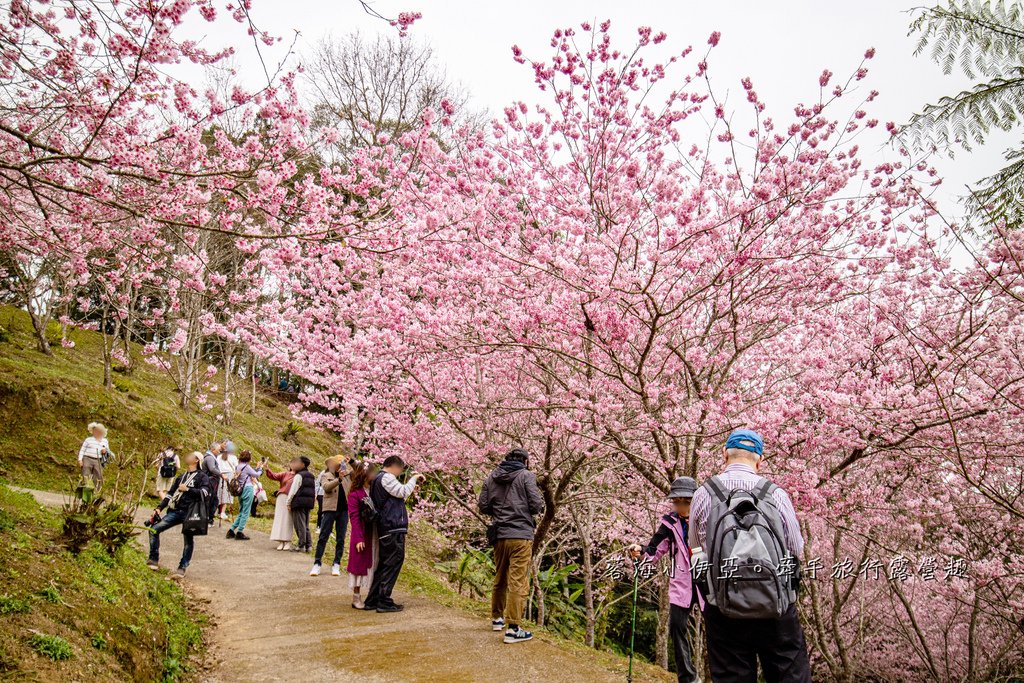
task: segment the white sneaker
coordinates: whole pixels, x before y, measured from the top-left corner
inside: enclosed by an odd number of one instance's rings
[[[334,576],[340,576],[341,573],[339,564],[334,564],[333,566],[332,564],[331,575]]]
[[[504,643],[509,644],[530,641],[532,638],[532,633],[520,627],[515,630],[510,629],[505,632]]]
[[[311,570],[309,575],[312,576],[319,576],[320,574],[321,568],[319,564],[314,564]]]
[[[491,621],[492,631],[500,631],[504,630],[505,622],[503,618],[498,618]]]
[[[220,512],[220,518],[223,520],[227,520],[228,518],[228,514],[227,516],[226,512],[222,512],[221,514]]]

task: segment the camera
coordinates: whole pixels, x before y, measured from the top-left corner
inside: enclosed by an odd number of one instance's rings
[[[153,515],[147,520],[142,524],[146,527],[152,527],[161,521],[161,518],[158,512],[154,511]]]

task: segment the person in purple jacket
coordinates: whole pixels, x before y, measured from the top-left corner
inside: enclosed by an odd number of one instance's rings
[[[691,501],[697,489],[697,482],[689,477],[679,477],[672,483],[668,496],[672,503],[673,511],[663,516],[658,528],[646,546],[635,544],[628,549],[634,561],[643,557],[643,562],[656,562],[667,553],[671,553],[672,569],[669,586],[670,617],[669,626],[679,683],[692,683],[698,679],[692,659],[692,650],[688,637],[688,622],[692,606],[697,603],[703,610],[703,599],[694,587],[690,567],[690,555],[688,539],[688,521]]]

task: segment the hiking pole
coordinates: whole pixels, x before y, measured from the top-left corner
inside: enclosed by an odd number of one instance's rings
[[[629,654],[629,661],[627,677],[627,683],[632,683],[633,662],[635,638],[636,615],[637,609],[638,588],[639,566],[639,558],[633,558],[634,567],[633,578],[632,601],[632,611]]]

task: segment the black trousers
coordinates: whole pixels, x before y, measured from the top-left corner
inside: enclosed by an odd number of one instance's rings
[[[333,530],[335,535],[335,548],[333,564],[338,565],[341,561],[344,548],[347,526],[349,518],[347,508],[343,509],[324,511],[321,523],[314,561],[314,564],[320,565],[328,542]]]
[[[373,608],[392,605],[394,602],[391,596],[404,562],[406,533],[390,533],[379,538],[379,559],[368,594],[364,602],[366,607]]]
[[[692,659],[692,651],[687,629],[691,608],[670,604],[669,629],[675,662],[678,683],[693,683],[697,676]]]
[[[726,617],[715,607],[708,605],[704,612],[709,664],[714,683],[757,683],[757,664],[760,659],[766,683],[811,683],[811,671],[804,634],[794,604],[780,619],[735,619]]]

